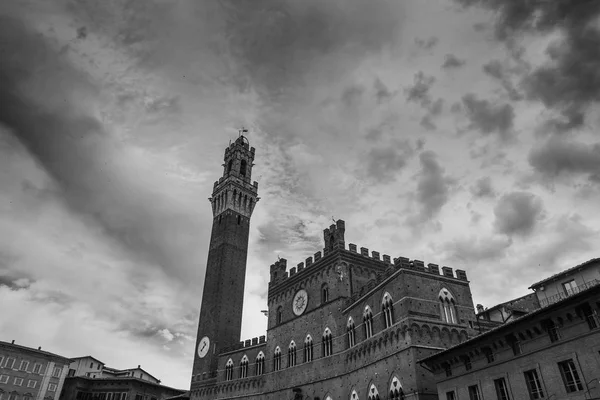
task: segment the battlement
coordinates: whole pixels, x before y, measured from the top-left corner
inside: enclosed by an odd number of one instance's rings
[[[364,247],[360,247],[360,253],[362,256],[370,258],[374,260],[381,261],[382,261],[388,264],[391,264],[391,258],[388,254],[383,254],[383,256],[380,256],[380,252],[376,251],[372,251],[370,257],[369,254],[369,249]],[[350,243],[349,246],[349,251],[354,253],[358,253],[356,244]]]
[[[345,221],[341,220],[338,220],[328,228],[324,229],[323,234],[325,247],[324,248],[324,254],[325,256],[335,249],[342,248],[342,250],[345,246],[345,242],[344,238],[345,232]]]
[[[240,136],[232,143],[225,149],[225,155],[224,153],[225,159],[229,157],[231,153],[241,150],[247,152],[250,159],[254,159],[255,152],[255,148],[250,146],[247,138],[244,135]]]
[[[234,345],[225,347],[221,349],[220,354],[232,352],[242,349],[256,346],[266,344],[266,336],[262,334],[262,336],[249,339],[242,341]]]

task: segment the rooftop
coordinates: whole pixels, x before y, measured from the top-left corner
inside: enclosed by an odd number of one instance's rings
[[[71,360],[69,358],[53,353],[42,350],[40,346],[38,349],[28,347],[17,344],[15,344],[13,339],[12,343],[0,341],[0,346],[11,347],[15,349],[32,353],[53,358],[57,358],[66,363],[70,363]]]
[[[586,267],[595,262],[599,262],[600,258],[594,258],[573,267],[560,272],[542,280],[531,285],[529,288],[534,290],[538,287],[545,283],[556,279],[562,276]]]

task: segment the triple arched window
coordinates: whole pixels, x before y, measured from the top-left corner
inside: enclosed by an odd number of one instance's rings
[[[373,384],[370,385],[368,396],[368,400],[380,400],[380,397],[377,389],[375,385]]]
[[[304,344],[304,362],[308,362],[312,361],[313,357],[313,340],[309,333],[305,339]]]
[[[229,381],[233,379],[233,372],[234,364],[232,359],[231,358],[227,361],[225,371],[225,378],[228,382]]]
[[[274,353],[274,357],[273,361],[274,365],[273,368],[275,371],[279,371],[281,368],[281,350],[279,346],[277,346]]]
[[[456,302],[453,296],[448,289],[442,288],[439,293],[438,297],[440,302],[440,308],[442,319],[445,322],[451,324],[458,324],[457,315]]]
[[[404,400],[405,396],[403,392],[402,386],[398,378],[394,376],[390,385],[389,395],[389,399],[392,400]]]
[[[367,339],[373,336],[373,314],[370,307],[366,306],[363,313],[363,321],[365,329],[365,336]]]
[[[347,325],[347,329],[348,341],[349,347],[353,347],[356,343],[355,332],[355,324],[351,316],[348,320]]]
[[[264,374],[265,358],[264,354],[261,350],[257,356],[255,366],[255,375],[260,375]]]
[[[294,341],[291,341],[291,342],[288,348],[288,367],[292,367],[296,365],[296,345]]]
[[[240,363],[240,378],[246,378],[248,375],[248,367],[249,361],[247,356],[245,355],[244,355]]]
[[[386,329],[392,326],[394,322],[393,313],[393,303],[391,295],[387,292],[383,295],[382,304],[382,314],[384,319],[385,327]]]
[[[333,339],[332,334],[329,328],[326,328],[323,334],[322,340],[323,352],[322,352],[324,357],[331,356],[333,353]]]

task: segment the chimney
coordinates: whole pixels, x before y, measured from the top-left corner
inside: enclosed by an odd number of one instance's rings
[[[483,305],[479,304],[476,305],[477,311],[477,313],[481,313],[485,310],[484,309]]]
[[[142,368],[141,367],[141,365],[138,365],[138,369]]]
[[[13,340],[12,339],[11,344],[14,344],[15,340]]]
[[[41,346],[40,347],[39,345],[38,350],[41,350]]]

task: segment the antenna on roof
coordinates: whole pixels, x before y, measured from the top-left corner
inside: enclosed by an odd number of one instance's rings
[[[334,223],[338,223],[337,222],[333,216],[332,215],[332,219]]]

